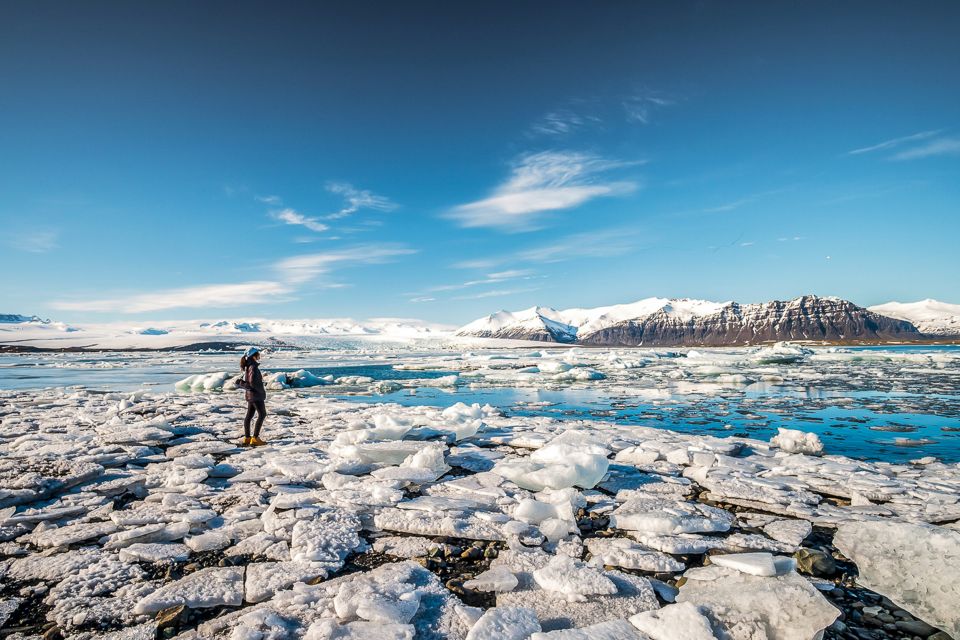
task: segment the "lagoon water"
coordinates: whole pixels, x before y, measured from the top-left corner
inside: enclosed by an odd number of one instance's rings
[[[686,350],[604,349],[530,349],[463,352],[437,348],[403,348],[342,343],[320,349],[270,353],[263,364],[265,373],[305,369],[318,376],[360,376],[372,379],[270,393],[320,394],[364,403],[389,402],[407,405],[449,406],[457,402],[491,404],[511,416],[548,416],[573,420],[606,421],[717,435],[735,435],[767,440],[783,427],[815,432],[824,441],[826,452],[868,460],[907,461],[931,455],[947,462],[960,462],[960,348],[954,346],[876,347],[806,350],[799,356],[755,348]],[[104,391],[174,392],[174,382],[191,374],[235,370],[237,355],[230,353],[94,353],[0,355],[0,390],[75,386]],[[563,380],[545,362],[596,372],[604,377],[593,380]],[[450,375],[458,375],[456,385],[449,384]],[[390,380],[389,388],[375,383]]]

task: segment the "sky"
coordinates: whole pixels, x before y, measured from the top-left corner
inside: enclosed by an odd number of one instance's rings
[[[131,319],[409,317],[457,325],[502,308],[598,306],[657,296],[752,302],[811,294],[840,296],[864,305],[931,298],[960,303],[960,2],[528,2],[24,2],[0,1],[0,313],[36,314],[72,323]]]

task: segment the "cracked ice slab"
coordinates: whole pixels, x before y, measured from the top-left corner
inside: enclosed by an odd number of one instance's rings
[[[515,574],[519,584],[513,591],[497,594],[497,605],[528,607],[534,610],[544,631],[577,628],[608,621],[627,618],[636,613],[659,608],[654,590],[647,579],[618,571],[604,571],[600,574],[609,580],[615,588],[612,593],[586,596],[583,601],[570,602],[564,595],[543,589],[534,578],[533,573],[549,565],[553,556],[539,550],[527,551],[504,551],[492,562],[492,566],[505,566]]]
[[[750,640],[758,637],[773,640],[809,640],[833,623],[840,613],[805,579],[792,570],[776,576],[762,577],[748,574],[736,569],[714,565],[688,570],[684,575],[686,581],[680,588],[677,603],[688,602],[709,611],[723,626],[733,640]]]
[[[239,606],[244,600],[244,567],[210,567],[195,572],[175,582],[165,585],[143,598],[136,604],[134,612],[140,614],[151,614],[173,606],[184,605],[192,609],[222,606]]]
[[[926,622],[942,629],[955,638],[960,637],[960,585],[954,570],[960,566],[960,532],[932,525],[882,521],[843,524],[839,527],[833,542],[841,552],[857,564],[859,571],[858,582],[888,597],[895,603]],[[945,570],[949,566],[953,571]]]

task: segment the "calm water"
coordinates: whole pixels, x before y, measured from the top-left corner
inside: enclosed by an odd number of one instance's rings
[[[451,354],[398,355],[354,354],[272,354],[264,371],[289,371],[303,368],[319,376],[366,376],[376,380],[419,381],[412,386],[386,394],[370,393],[367,385],[318,387],[277,393],[321,394],[358,402],[393,402],[404,405],[448,406],[457,402],[490,404],[510,415],[608,421],[723,436],[733,434],[768,440],[780,426],[819,433],[828,452],[857,458],[902,461],[931,455],[950,462],[960,462],[960,370],[949,357],[960,356],[957,347],[895,347],[854,349],[839,362],[804,363],[782,367],[783,372],[799,379],[725,386],[691,385],[687,374],[681,387],[664,374],[676,369],[678,359],[658,361],[629,373],[610,372],[607,380],[567,385],[539,385],[507,379],[462,378],[457,387],[431,388],[428,380],[456,373],[458,366],[442,366]],[[77,385],[97,390],[172,390],[174,382],[191,374],[234,370],[236,355],[212,354],[162,354],[32,355],[0,356],[0,389],[23,389]],[[948,355],[946,363],[937,361],[932,369],[921,358],[931,354]],[[748,375],[771,369],[737,364]],[[412,370],[393,367],[399,363],[427,368]]]

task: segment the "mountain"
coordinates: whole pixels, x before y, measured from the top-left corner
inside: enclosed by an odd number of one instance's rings
[[[19,314],[0,314],[0,323],[7,324],[33,323],[42,324],[50,324],[50,319],[42,319],[38,316],[35,315],[31,316],[27,316]]]
[[[932,335],[947,336],[955,336],[960,335],[960,305],[946,303],[931,299],[927,299],[912,303],[889,302],[885,304],[868,307],[870,311],[893,318],[905,320],[915,325],[921,332]]]
[[[651,298],[628,304],[597,308],[560,310],[538,307],[515,313],[501,311],[466,325],[456,332],[457,336],[504,338],[610,346],[710,346],[739,345],[788,340],[847,342],[876,342],[922,340],[926,337],[911,322],[879,314],[842,299],[807,295],[792,300],[750,304],[682,299]]]
[[[21,316],[3,315],[0,319],[0,347],[52,349],[156,349],[179,348],[185,345],[262,344],[283,344],[289,346],[310,346],[331,339],[402,341],[440,339],[450,335],[451,327],[406,318],[376,318],[359,321],[345,318],[292,320],[252,319],[202,321],[194,320],[149,322],[118,322],[99,324],[81,324],[73,326]]]

